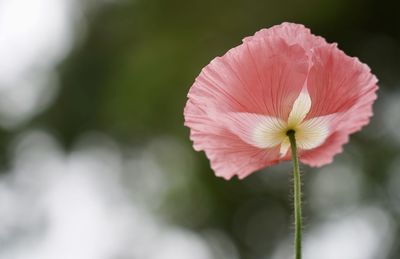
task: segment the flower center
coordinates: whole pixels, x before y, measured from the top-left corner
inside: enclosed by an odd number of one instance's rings
[[[286,134],[287,136],[294,135],[296,131],[293,129],[288,129],[286,132]]]
[[[325,116],[317,117],[305,120],[305,119],[311,108],[311,99],[309,95],[306,91],[302,91],[293,104],[293,106],[286,122],[276,117],[266,116],[260,122],[253,133],[253,142],[257,147],[264,148],[271,148],[280,145],[280,156],[285,157],[290,147],[289,135],[296,134],[296,142],[299,149],[307,150],[315,148],[321,145],[325,141],[329,134],[329,117]]]

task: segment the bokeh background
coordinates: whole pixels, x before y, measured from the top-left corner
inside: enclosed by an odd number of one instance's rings
[[[287,163],[260,171],[241,181],[234,179],[228,181],[215,177],[204,154],[195,152],[188,138],[189,132],[183,125],[183,112],[187,91],[203,66],[260,29],[286,21],[302,23],[331,42],[336,42],[349,55],[356,56],[369,65],[380,80],[379,98],[374,106],[375,114],[370,125],[351,137],[351,141],[333,163],[320,169],[314,169],[304,166],[304,259],[400,259],[400,43],[400,26],[395,1],[329,0],[220,1],[150,0],[1,0],[0,8],[0,259],[292,259],[292,223],[291,164]]]

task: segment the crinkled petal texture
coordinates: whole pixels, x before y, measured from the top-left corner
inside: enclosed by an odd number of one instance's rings
[[[342,151],[342,145],[348,141],[349,135],[368,123],[372,112],[372,103],[376,98],[377,80],[370,72],[369,68],[357,59],[349,57],[339,50],[335,44],[328,44],[323,38],[312,35],[308,29],[301,25],[289,23],[283,24],[259,31],[254,36],[245,38],[242,44],[228,51],[224,56],[216,58],[202,70],[189,92],[184,114],[186,126],[190,128],[190,136],[196,150],[204,150],[216,175],[229,179],[236,174],[240,179],[257,170],[291,158],[285,133],[292,125],[299,125],[300,161],[313,166],[320,166],[331,162],[334,155]]]

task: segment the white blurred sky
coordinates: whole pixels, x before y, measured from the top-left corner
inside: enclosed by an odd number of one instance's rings
[[[238,258],[236,250],[228,237],[219,231],[215,231],[202,235],[180,227],[167,224],[139,201],[147,196],[147,192],[132,198],[122,178],[125,165],[131,168],[133,162],[122,160],[121,154],[111,140],[101,135],[92,135],[81,140],[86,143],[95,140],[96,146],[81,145],[69,155],[63,153],[54,139],[43,132],[32,132],[20,137],[15,146],[13,169],[0,179],[0,248],[0,259],[112,259],[116,258],[165,259],[187,259]],[[141,166],[146,172],[128,172],[139,177],[151,172],[152,166]],[[172,182],[163,182],[167,186],[174,186]],[[148,160],[144,163],[153,164],[157,162]],[[174,150],[177,156],[185,155]]]
[[[0,6],[0,126],[8,128],[15,127],[28,120],[48,106],[54,98],[57,91],[57,74],[54,69],[57,64],[67,55],[73,45],[75,28],[84,29],[84,21],[81,15],[79,1],[69,0],[1,0]]]

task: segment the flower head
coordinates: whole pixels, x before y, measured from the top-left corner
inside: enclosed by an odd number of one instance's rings
[[[331,162],[334,155],[342,151],[342,145],[348,142],[349,135],[359,130],[368,123],[372,113],[372,104],[376,98],[377,80],[368,67],[356,58],[349,57],[334,44],[328,44],[323,38],[314,35],[302,25],[290,23],[285,23],[258,31],[255,35],[244,39],[242,44],[230,50],[224,55],[213,60],[203,69],[190,90],[184,113],[185,123],[191,130],[190,136],[196,150],[204,150],[216,175],[229,179],[236,174],[240,179],[259,169],[290,159],[288,132],[294,130],[301,162],[312,166],[321,166]]]

